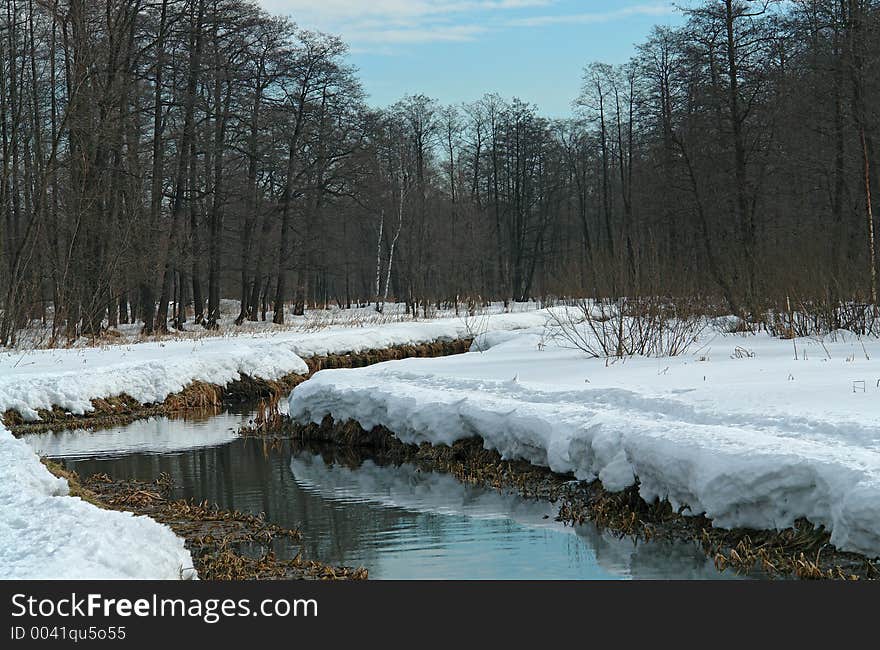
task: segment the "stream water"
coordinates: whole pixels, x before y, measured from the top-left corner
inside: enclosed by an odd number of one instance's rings
[[[371,579],[713,579],[734,577],[717,572],[712,562],[691,543],[639,543],[602,533],[590,524],[571,528],[554,521],[557,507],[547,502],[523,499],[519,495],[465,485],[448,475],[419,471],[414,465],[381,466],[367,459],[356,469],[328,461],[313,452],[295,451],[286,443],[279,449],[266,450],[261,440],[238,438],[236,430],[249,416],[227,413],[194,420],[158,418],[98,432],[74,431],[32,435],[25,438],[38,453],[60,461],[83,476],[104,472],[117,479],[135,478],[149,481],[165,471],[175,478],[175,497],[202,499],[245,512],[265,513],[269,522],[303,530],[305,555],[330,564],[367,567]],[[274,550],[282,557],[291,557],[300,547],[286,541]]]

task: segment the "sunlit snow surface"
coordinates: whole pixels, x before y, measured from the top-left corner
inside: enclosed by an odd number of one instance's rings
[[[852,334],[839,332],[821,342],[813,339],[779,340],[767,336],[722,335],[709,330],[689,354],[673,358],[635,358],[610,363],[548,341],[544,329],[488,335],[474,345],[484,351],[437,359],[411,359],[352,370],[324,370],[292,392],[289,412],[300,421],[319,421],[328,414],[339,420],[354,419],[367,429],[382,424],[408,442],[448,443],[477,434],[507,458],[520,458],[586,479],[597,477],[612,491],[634,484],[637,476],[643,498],[669,497],[675,507],[687,503],[694,513],[704,512],[720,527],[784,528],[801,516],[831,528],[834,545],[872,555],[880,555],[880,398],[880,346],[876,339],[860,341]],[[752,355],[735,354],[737,347]]]
[[[175,579],[194,576],[192,560],[181,539],[168,528],[148,518],[125,512],[102,510],[76,497],[68,496],[68,482],[50,474],[26,442],[16,439],[0,426],[0,579]]]
[[[38,410],[56,406],[75,414],[89,413],[92,399],[126,394],[143,403],[158,403],[196,380],[223,385],[244,375],[274,380],[287,374],[308,372],[303,356],[351,352],[469,336],[477,321],[481,331],[529,327],[544,323],[547,314],[528,312],[483,317],[375,325],[368,327],[329,327],[316,332],[262,332],[248,336],[218,337],[81,348],[0,352],[0,413],[12,408],[29,420],[38,420]],[[57,578],[174,578],[192,564],[180,538],[150,520],[120,513],[102,511],[78,499],[67,497],[67,483],[51,476],[24,442],[16,441],[4,429],[0,437],[0,577]],[[113,433],[95,435],[73,432],[41,442],[33,441],[39,453],[52,455],[59,440],[82,455],[116,453],[126,448],[162,452],[181,444],[178,439],[165,439],[162,426],[147,421],[128,428],[121,443]],[[232,434],[227,427],[194,431],[185,448],[228,442]]]
[[[91,399],[116,396],[124,393],[143,403],[158,403],[195,381],[224,385],[245,375],[272,380],[293,373],[305,374],[308,370],[302,357],[359,351],[469,337],[478,332],[524,328],[542,325],[547,319],[546,310],[518,313],[385,324],[363,327],[332,326],[316,332],[279,331],[237,336],[136,343],[101,347],[0,352],[0,413],[10,409],[18,410],[27,420],[38,420],[37,410],[57,406],[74,414],[83,414],[92,410]]]

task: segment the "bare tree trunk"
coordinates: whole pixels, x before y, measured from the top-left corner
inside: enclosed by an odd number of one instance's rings
[[[864,125],[860,125],[860,140],[862,151],[864,177],[863,182],[865,201],[867,225],[867,234],[870,270],[870,294],[871,302],[876,310],[878,304],[878,298],[875,232],[871,188],[871,167]]]
[[[740,105],[739,72],[737,57],[738,43],[735,32],[735,0],[725,0],[725,15],[728,86],[728,105],[734,152],[734,175],[737,215],[741,230],[743,252],[746,262],[747,295],[751,306],[756,297],[757,266],[756,261],[756,234],[753,214],[749,206],[747,183],[747,170],[746,147],[743,134],[743,119]]]
[[[149,220],[148,227],[152,229],[157,227],[161,210],[162,194],[162,184],[164,172],[163,137],[164,128],[162,92],[165,51],[165,35],[167,24],[168,0],[162,0],[157,40],[156,69],[154,77],[153,127],[151,192]],[[156,316],[155,311],[155,296],[152,276],[145,272],[140,281],[139,298],[144,333],[148,335],[154,332]]]
[[[387,302],[389,293],[395,249],[402,229],[404,203],[406,191],[404,185],[405,181],[402,180],[400,184],[400,193],[398,205],[398,221],[396,230],[389,249],[389,257],[387,269],[382,303],[383,305]]]
[[[381,265],[382,242],[384,230],[384,209],[380,211],[380,217],[378,234],[377,239],[376,267],[375,280],[375,289],[374,293],[375,297],[375,311],[381,313],[383,310],[383,305],[380,300]]]
[[[864,63],[863,61],[864,33],[865,26],[862,6],[859,0],[849,0],[849,48],[853,93],[853,113],[859,137],[861,165],[863,174],[862,182],[867,230],[867,245],[869,260],[869,286],[870,300],[876,311],[878,303],[877,268],[875,229],[873,213],[873,202],[871,192],[871,163],[866,124],[868,120],[868,116],[865,97]]]
[[[250,116],[250,127],[248,143],[247,202],[245,207],[246,212],[242,221],[241,240],[241,271],[240,312],[235,321],[236,325],[241,325],[249,316],[253,304],[253,313],[257,312],[254,302],[248,303],[255,286],[259,283],[259,279],[255,279],[253,285],[249,284],[253,235],[252,231],[256,223],[256,215],[258,203],[257,190],[258,152],[257,143],[261,105],[264,86],[263,75],[265,63],[265,57],[261,57],[257,69],[257,75],[255,81],[254,99]]]
[[[177,248],[179,247],[178,237],[184,197],[189,146],[195,137],[194,116],[194,109],[200,65],[203,37],[202,27],[205,8],[205,0],[198,0],[197,15],[193,24],[190,42],[191,47],[185,104],[183,131],[179,148],[175,190],[171,213],[171,224],[169,232],[162,286],[156,319],[156,329],[167,332],[168,303],[171,298],[172,279],[178,262]]]
[[[295,125],[288,146],[287,174],[285,186],[281,201],[281,229],[279,247],[279,256],[277,270],[277,280],[273,311],[273,323],[278,324],[284,324],[284,304],[286,297],[286,276],[289,263],[291,206],[294,190],[297,148],[299,143],[299,138],[302,130],[306,103],[312,80],[310,75],[305,75],[301,82],[295,119]]]
[[[221,94],[222,85],[219,70],[217,70],[214,93],[215,107],[214,160],[214,192],[210,223],[209,272],[209,296],[207,325],[209,329],[217,329],[220,316],[220,274],[223,225],[223,213],[225,197],[225,190],[223,186],[223,169],[227,122],[232,94],[231,82],[228,76],[229,72],[225,70],[226,93],[224,98]],[[219,65],[219,47],[215,46],[215,65]]]

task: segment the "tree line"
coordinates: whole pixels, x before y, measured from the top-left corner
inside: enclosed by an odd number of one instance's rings
[[[270,15],[248,0],[5,0],[0,27],[0,344],[11,344],[18,330],[37,318],[51,325],[52,341],[70,340],[125,323],[142,322],[146,334],[194,324],[217,328],[222,299],[235,298],[241,305],[237,322],[272,318],[276,324],[310,306],[404,303],[415,313],[460,300],[523,300],[535,297],[702,296],[734,314],[754,314],[784,300],[877,303],[877,130],[880,125],[880,4],[875,0],[704,0],[688,4],[681,28],[656,27],[625,65],[588,64],[569,119],[548,119],[532,104],[491,93],[465,105],[446,105],[418,93],[385,108],[369,107],[343,41]]]

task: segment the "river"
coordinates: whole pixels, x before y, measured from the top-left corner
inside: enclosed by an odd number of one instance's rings
[[[369,459],[356,464],[335,462],[312,450],[295,449],[288,441],[270,450],[261,440],[240,438],[235,432],[250,414],[227,413],[193,419],[156,418],[97,432],[69,431],[29,435],[24,438],[38,453],[60,461],[83,476],[104,472],[115,479],[151,480],[165,471],[175,479],[175,497],[210,501],[222,507],[266,515],[268,522],[302,530],[305,556],[330,564],[367,567],[371,579],[714,579],[735,577],[731,573],[721,574],[695,544],[662,542],[636,543],[604,533],[591,524],[570,527],[555,521],[557,507],[549,502],[522,498],[516,494],[463,484],[450,475],[421,471],[413,465],[383,466]],[[290,557],[300,550],[297,542],[275,542],[279,557]]]

